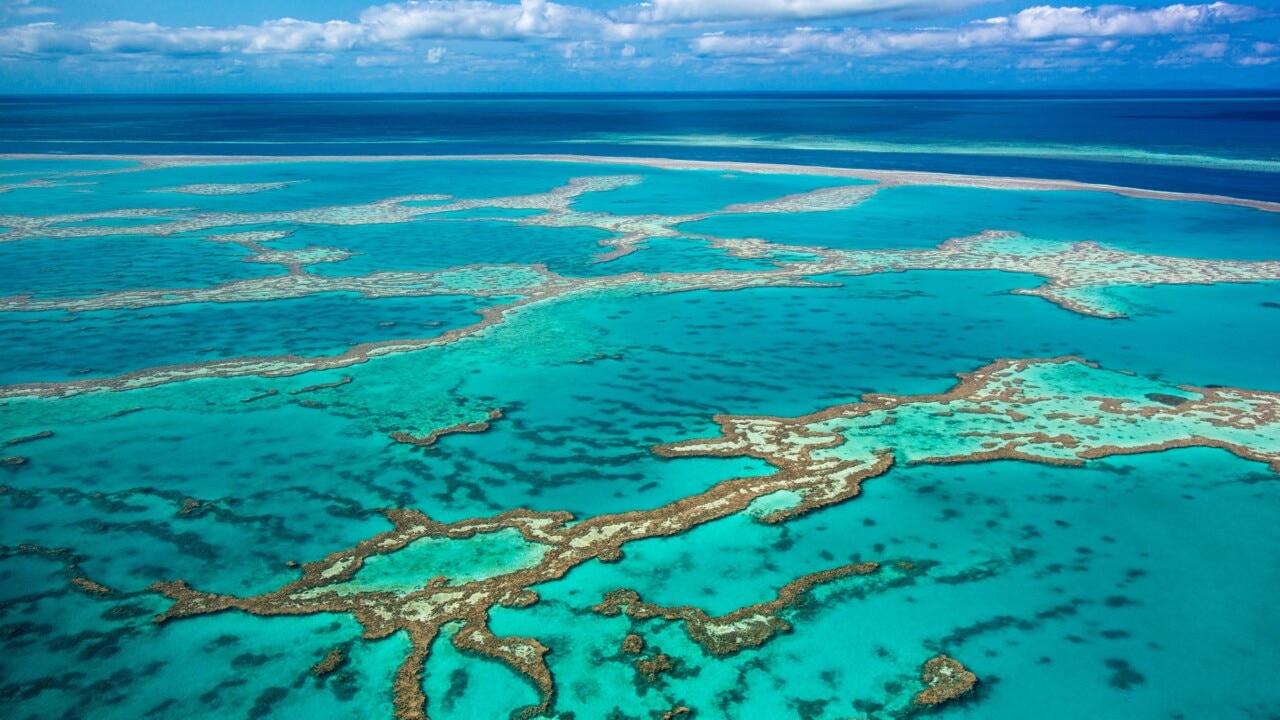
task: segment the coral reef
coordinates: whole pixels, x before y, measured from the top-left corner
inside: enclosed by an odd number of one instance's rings
[[[493,607],[524,607],[537,601],[536,585],[555,580],[587,561],[618,559],[626,542],[668,536],[747,510],[754,501],[778,493],[793,500],[760,516],[762,522],[775,523],[857,496],[863,481],[886,473],[899,457],[913,463],[989,462],[1006,458],[1075,466],[1093,458],[1194,446],[1222,448],[1280,471],[1280,394],[1225,388],[1176,388],[1189,398],[1175,407],[1146,398],[1165,386],[1067,357],[1051,359],[1005,359],[960,376],[960,382],[948,392],[921,396],[865,395],[861,402],[839,405],[803,417],[719,416],[722,437],[658,446],[654,452],[667,456],[759,457],[777,469],[773,474],[725,480],[704,491],[654,509],[597,516],[577,522],[569,513],[513,510],[492,517],[440,523],[413,509],[386,510],[393,529],[301,567],[301,577],[275,591],[246,598],[201,592],[178,580],[154,584],[152,589],[176,601],[158,619],[159,623],[235,609],[262,616],[350,612],[361,624],[368,639],[407,631],[412,647],[395,680],[397,717],[424,718],[422,671],[433,643],[450,627],[454,646],[499,660],[523,674],[541,693],[541,702],[522,711],[526,718],[548,710],[554,698],[554,679],[542,657],[549,649],[533,638],[494,636],[487,623]],[[546,547],[523,567],[455,584],[447,577],[409,579],[404,591],[339,591],[374,555],[390,555],[423,538],[463,539],[509,529],[517,531],[527,543]],[[644,603],[632,590],[615,591],[595,608],[599,613],[683,620],[690,636],[712,653],[727,654],[763,643],[788,625],[776,616],[821,583],[878,570],[874,563],[860,563],[806,576],[784,586],[774,600],[714,618],[691,606],[668,608]],[[1112,395],[1097,395],[1099,387],[1112,389]]]
[[[236,183],[218,184],[214,183],[200,184],[191,184],[168,188],[155,189],[151,192],[165,192],[196,195],[209,195],[213,196],[251,194],[284,188],[293,183],[286,182],[266,182],[264,183]]]
[[[593,611],[608,616],[623,614],[634,619],[663,618],[670,621],[682,620],[691,638],[707,651],[716,655],[733,654],[745,648],[762,645],[778,633],[791,630],[790,623],[778,616],[782,611],[802,602],[805,596],[814,586],[848,576],[865,575],[876,572],[880,566],[870,561],[841,567],[804,576],[780,588],[776,599],[743,608],[723,616],[711,617],[703,610],[690,606],[665,607],[643,602],[635,591],[623,589],[608,593],[602,602],[593,607]],[[635,635],[628,635],[627,642],[632,638],[640,639]]]
[[[913,703],[918,706],[935,706],[953,700],[970,692],[978,682],[977,677],[958,661],[945,655],[939,655],[927,661],[924,665],[922,675],[925,688],[913,697]]]

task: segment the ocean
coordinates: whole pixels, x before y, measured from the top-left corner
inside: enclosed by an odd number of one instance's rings
[[[1280,713],[1278,636],[1280,457],[1280,94],[1153,94],[322,96],[0,97],[0,510],[0,711],[9,718],[907,718],[1272,718]]]

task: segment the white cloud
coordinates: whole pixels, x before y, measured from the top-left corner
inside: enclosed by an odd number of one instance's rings
[[[627,6],[614,11],[613,16],[627,21],[649,23],[681,23],[715,21],[812,19],[847,17],[877,13],[893,12],[917,15],[939,14],[992,0],[653,0],[635,5]]]
[[[410,41],[429,39],[508,40],[555,38],[589,38],[605,41],[620,41],[653,34],[653,30],[616,22],[593,10],[538,0],[521,0],[518,4],[468,0],[412,0],[367,8],[357,22],[338,21],[316,22],[286,18],[249,26],[172,28],[156,24],[125,21],[100,22],[74,27],[43,22],[0,29],[0,55],[164,54],[169,55],[303,53],[329,53],[355,49],[409,50]]]
[[[1209,59],[1220,59],[1225,56],[1229,47],[1228,43],[1224,41],[1216,41],[1218,42],[1197,43],[1184,47],[1181,51],[1185,56]]]
[[[57,13],[56,9],[32,4],[32,0],[0,0],[0,20],[6,20],[17,17],[22,18]]]
[[[987,21],[1008,23],[1018,38],[1033,39],[1060,37],[1102,37],[1189,33],[1214,24],[1245,21],[1258,18],[1263,14],[1256,8],[1220,2],[1210,4],[1190,5],[1179,4],[1144,10],[1121,6],[1077,7],[1058,7],[1042,6],[1029,8],[1013,15]]]
[[[618,22],[594,10],[539,0],[521,0],[518,4],[490,2],[478,0],[411,0],[404,2],[372,7],[361,13],[360,23],[375,41],[409,40],[423,38],[460,38],[494,40],[509,40],[531,38],[591,38],[603,40],[621,40],[653,34],[652,30],[624,22]]]
[[[153,23],[115,21],[92,24],[81,28],[66,28],[50,23],[37,23],[0,30],[0,54],[46,56],[73,55],[121,55],[152,54],[181,56],[214,54],[319,53],[353,49],[362,43],[364,33],[358,25],[339,21],[319,23],[289,19],[267,21],[259,26],[170,28]]]
[[[955,28],[929,28],[917,30],[872,30],[815,31],[807,28],[783,33],[741,34],[709,33],[692,40],[691,47],[695,53],[706,56],[722,56],[815,54],[869,56],[896,54],[965,52],[988,48],[1033,45],[1056,48],[1091,47],[1106,51],[1115,48],[1114,38],[1186,34],[1223,24],[1247,21],[1264,16],[1262,11],[1252,7],[1216,2],[1202,5],[1177,5],[1145,10],[1119,6],[1079,7],[1033,7],[1014,14],[968,23]]]
[[[1243,64],[1272,62],[1278,53],[1261,49],[1251,51],[1218,34],[1224,26],[1266,16],[1259,8],[1222,2],[1140,8],[1112,5],[1089,7],[1036,6],[1002,16],[945,27],[891,29],[790,26],[822,24],[820,19],[888,12],[938,13],[987,0],[652,0],[606,12],[547,0],[405,0],[369,7],[356,20],[319,22],[284,18],[253,25],[214,27],[168,27],[153,23],[117,21],[72,25],[44,22],[0,26],[0,58],[113,60],[127,57],[137,62],[212,57],[206,65],[246,62],[261,66],[295,62],[339,63],[344,57],[361,67],[440,65],[446,55],[445,43],[459,53],[443,66],[454,72],[475,71],[486,62],[528,67],[557,62],[562,67],[608,66],[615,71],[657,62],[676,67],[686,64],[709,73],[720,72],[719,64],[801,65],[838,70],[850,58],[895,57],[895,62],[958,68],[983,55],[1030,67],[1068,66],[1073,56],[1115,57],[1144,43],[1159,50],[1145,55],[1181,63],[1226,60]],[[0,16],[44,12],[30,0],[0,0]],[[1173,38],[1160,46],[1149,40],[1126,42],[1126,38],[1159,37]]]

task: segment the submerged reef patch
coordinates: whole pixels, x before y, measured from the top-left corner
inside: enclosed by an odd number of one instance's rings
[[[215,183],[191,184],[168,188],[161,188],[151,191],[198,195],[235,195],[252,194],[285,188],[294,183],[288,182],[266,182],[262,183]]]

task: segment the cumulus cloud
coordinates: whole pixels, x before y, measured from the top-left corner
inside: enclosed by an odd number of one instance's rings
[[[367,8],[356,22],[339,21],[315,22],[287,18],[250,25],[223,27],[167,27],[156,24],[124,21],[100,22],[72,28],[51,23],[36,23],[0,29],[0,55],[136,54],[151,53],[170,55],[297,53],[328,53],[357,49],[382,49],[407,48],[408,42],[427,39],[504,40],[564,38],[591,38],[608,41],[641,38],[652,31],[616,21],[589,9],[538,0],[521,0],[518,4],[470,0],[412,0]]]
[[[499,40],[509,40],[525,38],[556,38],[589,34],[607,38],[631,36],[636,30],[592,10],[538,0],[521,0],[518,4],[500,3],[472,0],[412,0],[368,8],[360,17],[360,24],[373,39],[387,41],[427,38],[461,38]]]
[[[1178,4],[1145,10],[1121,6],[1079,7],[1058,7],[1042,6],[1029,8],[1013,15],[991,19],[988,23],[1009,24],[1018,38],[1033,39],[1060,37],[1098,37],[1188,33],[1216,24],[1254,20],[1263,14],[1258,8],[1220,2],[1209,4],[1192,5]]]
[[[118,21],[97,23],[79,28],[65,28],[52,23],[34,23],[0,30],[0,54],[11,56],[120,55],[152,54],[180,56],[239,53],[250,54],[331,52],[355,48],[363,42],[365,33],[358,25],[340,21],[320,23],[287,19],[264,22],[259,26],[170,28],[153,23]]]
[[[47,10],[27,0],[0,0],[0,14],[27,19],[0,27],[0,58],[36,60],[132,58],[136,63],[197,58],[213,59],[205,65],[247,63],[261,66],[293,61],[329,64],[347,61],[362,68],[429,65],[460,72],[497,64],[560,63],[560,67],[629,68],[660,62],[714,74],[726,63],[776,64],[823,63],[837,69],[853,58],[892,57],[949,68],[966,66],[973,57],[1005,55],[1008,66],[1067,67],[1076,62],[1068,56],[1115,57],[1135,47],[1127,38],[1164,38],[1143,41],[1159,49],[1146,52],[1148,62],[1182,63],[1227,61],[1257,64],[1272,63],[1278,56],[1266,42],[1251,51],[1222,34],[1226,26],[1258,19],[1268,14],[1258,8],[1225,2],[1178,4],[1143,8],[1115,5],[1080,7],[1040,5],[1009,14],[951,26],[904,29],[901,13],[939,14],[989,0],[651,0],[606,11],[547,0],[405,0],[367,7],[356,19],[320,22],[283,18],[253,25],[172,27],[151,23],[116,21],[71,25],[31,20]],[[865,15],[895,12],[895,23],[877,30]]]

